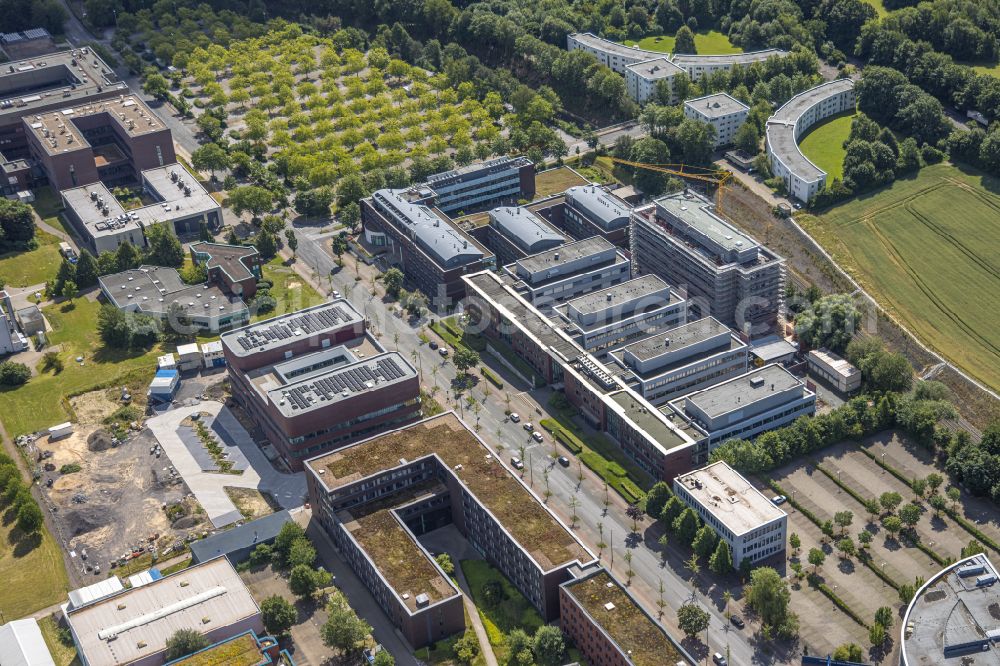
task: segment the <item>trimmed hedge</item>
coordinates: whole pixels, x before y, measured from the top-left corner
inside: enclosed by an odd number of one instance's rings
[[[834,603],[834,605],[863,627],[868,628],[866,622],[851,608],[828,586],[824,583],[820,582],[818,578],[815,574],[809,574],[808,581]]]
[[[999,553],[1000,553],[1000,545],[993,539],[983,533],[965,518],[961,516],[953,509],[949,507],[944,511],[948,516],[962,527],[973,536],[981,543]]]
[[[902,473],[891,466],[882,462],[880,458],[863,447],[859,447],[859,449],[863,454],[867,456],[882,468],[886,470],[900,481],[911,488],[913,479],[908,478]]]
[[[504,384],[496,374],[484,366],[481,366],[480,369],[481,374],[492,384],[499,389],[504,389]]]
[[[872,498],[872,500],[867,500],[849,486],[838,479],[835,474],[833,474],[825,469],[818,463],[814,461],[814,467],[825,475],[839,487],[850,495],[862,505],[867,507],[867,503],[873,500],[877,501],[877,498]]]
[[[898,591],[900,586],[900,585],[889,576],[882,571],[880,567],[874,566],[874,562],[871,561],[871,556],[866,549],[862,548],[858,552],[858,559],[864,564],[884,582]]]

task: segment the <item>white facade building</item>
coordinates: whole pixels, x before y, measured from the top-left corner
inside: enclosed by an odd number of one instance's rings
[[[852,393],[860,388],[862,381],[862,375],[859,369],[838,355],[825,349],[811,350],[807,356],[809,371],[835,386],[841,393]]]
[[[666,55],[660,57],[627,65],[625,69],[624,76],[628,93],[635,101],[642,104],[656,97],[659,82],[663,80],[671,93],[669,103],[674,105],[678,101],[673,90],[673,80],[675,76],[686,71],[670,61]]]
[[[703,521],[708,525],[730,546],[734,568],[738,568],[745,558],[754,564],[785,550],[787,527],[787,515],[723,460],[675,478],[673,482],[674,493],[687,505],[697,512]]]
[[[0,290],[0,355],[4,355],[19,352],[28,349],[28,341],[18,328],[11,299],[5,291]]]
[[[721,55],[667,54],[660,52],[641,49],[636,46],[630,47],[620,43],[598,37],[590,33],[575,33],[567,36],[567,47],[569,51],[582,50],[592,54],[601,64],[626,77],[628,65],[661,58],[665,58],[687,73],[692,80],[697,82],[707,74],[731,69],[736,66],[747,66],[756,62],[763,62],[772,57],[785,57],[789,52],[778,49],[768,49],[759,51]]]
[[[716,131],[715,147],[731,144],[739,127],[746,121],[750,108],[738,100],[725,93],[720,93],[684,101],[684,116],[713,126]]]
[[[803,202],[807,202],[826,186],[827,174],[803,155],[798,145],[799,138],[811,127],[819,121],[835,114],[853,110],[855,106],[854,82],[849,79],[840,79],[819,85],[795,96],[778,109],[768,121],[766,133],[766,148],[773,175],[783,179],[790,195]]]

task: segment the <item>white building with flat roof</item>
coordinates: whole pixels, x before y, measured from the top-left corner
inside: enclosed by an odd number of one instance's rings
[[[670,402],[671,408],[691,419],[706,431],[709,451],[730,439],[751,439],[764,432],[784,426],[805,415],[812,415],[815,411],[816,395],[806,384],[779,365],[772,364],[676,399]]]
[[[66,613],[69,626],[83,666],[112,666],[127,665],[158,666],[165,662],[166,641],[179,629],[192,629],[208,638],[210,643],[221,641],[251,629],[261,633],[263,629],[260,609],[236,571],[226,557],[218,557],[137,588],[124,590]]]
[[[684,101],[683,108],[685,117],[708,124],[715,128],[716,134],[715,147],[731,144],[739,127],[746,121],[750,110],[747,105],[725,93],[719,93]]]
[[[843,393],[851,393],[861,388],[862,376],[860,370],[838,355],[825,349],[810,350],[807,356],[809,371],[831,384],[839,391]]]
[[[630,64],[625,67],[624,76],[628,93],[637,102],[641,104],[656,98],[659,84],[662,80],[670,93],[669,103],[673,104],[677,102],[676,96],[673,91],[673,81],[675,76],[685,73],[685,70],[672,63],[667,56],[663,56],[640,62]]]
[[[807,130],[819,121],[836,114],[853,110],[855,106],[854,82],[849,79],[840,79],[827,82],[796,95],[777,110],[767,123],[766,136],[766,150],[774,176],[783,179],[790,195],[803,202],[807,202],[827,185],[827,173],[810,161],[800,150],[797,142]]]
[[[738,568],[745,558],[755,563],[784,551],[787,529],[787,515],[723,460],[675,478],[673,484],[674,493],[687,505],[697,512],[703,521],[708,525],[730,546],[734,568]]]

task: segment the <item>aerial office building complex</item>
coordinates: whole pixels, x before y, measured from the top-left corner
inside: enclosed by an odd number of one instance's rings
[[[705,317],[632,343],[612,353],[614,360],[628,375],[627,383],[655,406],[659,406],[678,396],[705,388],[745,373],[748,367],[747,345],[720,322],[712,317]]]
[[[363,318],[345,299],[336,299],[331,302],[275,318],[224,334],[222,338],[234,398],[293,470],[300,470],[305,459],[420,418],[418,373],[400,353],[387,351],[372,337],[366,334]]]
[[[768,365],[751,372],[673,400],[669,405],[678,413],[682,413],[707,433],[706,441],[710,451],[731,438],[751,439],[763,432],[786,425],[805,415],[812,415],[815,411],[816,395],[807,385],[779,365]]]
[[[453,170],[431,175],[422,187],[430,189],[434,207],[450,215],[460,211],[469,212],[489,206],[516,204],[520,200],[531,200],[535,193],[535,171],[533,162],[522,156],[505,156],[484,162],[472,164]]]
[[[798,146],[798,140],[811,126],[823,119],[855,108],[854,82],[850,79],[838,79],[812,88],[796,95],[777,110],[767,123],[766,138],[766,149],[774,175],[782,179],[791,195],[802,202],[807,202],[827,185],[827,174],[804,156]]]
[[[628,235],[629,219],[631,207],[626,203],[609,192],[604,188],[596,185],[573,186],[566,190],[564,195],[565,201],[562,218],[563,227],[576,238],[583,239],[596,235],[604,238],[618,247],[628,248]]]
[[[755,564],[784,551],[787,527],[787,515],[723,460],[678,477],[673,480],[674,493],[686,504],[694,509],[705,523],[710,526],[730,547],[734,568],[738,569],[744,558]]]
[[[197,233],[203,224],[211,230],[217,230],[222,224],[221,206],[205,189],[202,185],[178,163],[142,171],[141,178],[143,193],[155,202],[127,211],[103,182],[95,181],[86,186],[63,190],[60,194],[68,218],[89,250],[95,255],[105,251],[114,251],[123,243],[128,242],[140,248],[146,245],[144,229],[155,224],[167,224],[171,232],[179,235]]]
[[[595,562],[593,556],[520,480],[510,473],[476,434],[472,432],[451,411],[308,461],[306,468],[310,499],[319,520],[385,612],[414,648],[458,632],[465,626],[460,593],[416,539],[425,532],[450,524],[511,581],[547,621],[559,615],[559,586],[571,577],[570,568]]]
[[[634,211],[632,217],[632,260],[636,274],[656,274],[685,294],[697,315],[714,317],[723,323],[747,333],[760,333],[774,326],[783,300],[785,285],[785,267],[783,259],[715,214],[709,201],[688,191],[660,197],[652,204]]]
[[[620,346],[663,329],[673,327],[686,321],[686,301],[675,292],[660,278],[654,275],[647,275],[578,297],[556,307],[556,314],[565,323],[564,330],[587,351],[596,352]]]
[[[423,292],[434,306],[444,306],[464,295],[464,286],[461,280],[462,275],[495,266],[495,256],[471,236],[455,226],[448,216],[422,202],[419,191],[384,189],[361,201],[362,217],[367,242],[376,248],[385,248],[385,262],[397,266],[403,271],[410,286]]]
[[[623,282],[630,278],[631,269],[628,260],[609,242],[601,237],[593,237],[566,244],[554,249],[528,256],[504,267],[505,272],[518,282],[518,288],[526,294],[526,298],[537,307],[544,308]]]
[[[568,241],[565,237],[539,216],[526,208],[519,207],[501,207],[490,210],[486,243],[496,256],[498,265],[510,263],[527,256],[555,248]]]

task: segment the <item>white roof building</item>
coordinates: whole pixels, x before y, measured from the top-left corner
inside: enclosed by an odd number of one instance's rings
[[[16,620],[0,626],[0,665],[5,666],[55,666],[54,662],[44,640],[36,620],[32,618]]]
[[[110,577],[95,584],[70,591],[68,595],[69,603],[66,610],[74,610],[104,598],[121,591],[125,588],[119,578],[115,577]]]

